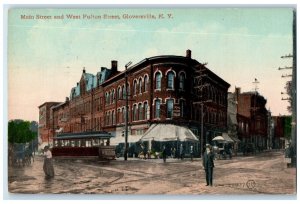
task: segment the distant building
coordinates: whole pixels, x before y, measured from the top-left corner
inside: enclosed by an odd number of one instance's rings
[[[255,149],[267,149],[268,129],[268,114],[267,110],[265,106],[267,101],[264,97],[257,92],[243,92],[242,94],[240,88],[236,88],[237,101],[238,103],[237,110],[238,132],[238,136],[241,141],[246,144],[253,144]]]
[[[193,135],[198,141],[203,130],[203,144],[207,142],[211,142],[212,138],[223,132],[227,132],[227,93],[230,85],[206,67],[206,66],[191,58],[191,51],[187,49],[186,56],[176,56],[170,55],[158,56],[147,58],[128,68],[128,90],[127,90],[129,102],[128,123],[129,128],[128,139],[129,143],[134,143],[139,141],[145,133],[149,134],[153,128],[161,128],[156,124],[176,125],[175,131],[180,132],[182,127],[189,128],[185,134]],[[117,144],[125,142],[123,136],[126,112],[125,111],[125,71],[119,73],[117,61],[112,61],[111,69],[103,68],[95,75],[87,73],[84,68],[80,81],[70,90],[70,97],[61,103],[45,103],[40,106],[40,123],[42,130],[41,134],[44,142],[48,130],[51,139],[53,135],[62,132],[76,133],[79,132],[89,132],[102,130],[110,132],[114,137],[111,141],[112,144]],[[50,111],[52,115],[43,116]],[[154,140],[157,135],[153,135]],[[159,131],[163,132],[164,128]],[[195,150],[199,152],[199,148]]]

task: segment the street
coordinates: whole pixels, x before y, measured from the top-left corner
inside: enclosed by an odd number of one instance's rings
[[[29,166],[23,167],[8,168],[8,189],[10,193],[35,194],[39,193],[44,194],[54,193],[55,194],[65,193],[78,194],[163,194],[182,195],[191,194],[195,195],[218,194],[252,194],[296,194],[296,168],[287,168],[282,150],[273,152],[266,152],[255,155],[234,157],[230,160],[215,160],[214,177],[214,183],[212,187],[206,186],[204,170],[202,166],[202,160],[197,158],[192,162],[187,157],[183,161],[175,159],[167,159],[167,163],[163,163],[162,159],[154,159],[146,160],[129,158],[129,160],[124,162],[123,157],[109,163],[94,161],[66,160],[54,160],[55,176],[52,180],[45,180],[43,169],[43,158],[36,156],[34,163]]]

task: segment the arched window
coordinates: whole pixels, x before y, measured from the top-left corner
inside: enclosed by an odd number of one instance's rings
[[[145,92],[148,91],[148,76],[147,74],[144,78],[144,90]]]
[[[162,77],[160,72],[157,72],[155,75],[156,87],[155,88],[160,90],[161,88],[161,79]]]
[[[139,92],[141,95],[142,91],[142,79],[140,77],[139,82]]]
[[[118,123],[121,123],[122,121],[122,114],[121,109],[118,109],[118,116],[117,114],[118,118]]]
[[[156,99],[155,102],[155,118],[160,118],[160,103],[161,103],[159,99]]]
[[[168,80],[167,87],[169,89],[174,89],[174,79],[175,75],[174,72],[170,71],[169,73],[168,71],[167,78],[167,82]]]
[[[112,102],[112,94],[113,93],[109,92],[108,97],[108,104],[111,104]]]
[[[138,81],[134,80],[133,91],[134,95],[138,94],[137,93],[137,82]]]
[[[115,123],[115,111],[113,109],[112,114],[112,125],[116,124]]]
[[[137,106],[135,103],[133,106],[133,121],[136,121],[137,120],[137,116],[136,118],[137,114]]]
[[[138,111],[139,117],[138,118],[139,120],[143,120],[143,108],[141,102],[138,106]]]
[[[115,101],[115,89],[113,89],[112,92],[112,99],[111,100],[113,104]]]
[[[184,73],[180,73],[179,78],[179,89],[184,90],[185,88],[185,77]]]
[[[106,91],[105,96],[105,102],[107,106],[109,103],[109,95]]]
[[[174,100],[172,99],[168,99],[167,102],[167,118],[172,118],[173,116],[173,112]]]
[[[118,87],[118,99],[121,99],[122,97],[122,92],[121,87]]]
[[[148,117],[148,104],[146,101],[144,104],[144,119],[146,119],[147,121]]]
[[[125,122],[126,115],[126,111],[124,106],[122,109],[123,118],[123,122]]]

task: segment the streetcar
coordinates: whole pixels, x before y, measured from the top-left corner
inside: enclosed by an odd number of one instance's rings
[[[115,146],[111,146],[110,143],[111,134],[103,131],[99,131],[95,132],[71,133],[61,133],[54,137],[53,140],[52,155],[54,159],[90,159],[105,160],[107,161],[115,159]]]

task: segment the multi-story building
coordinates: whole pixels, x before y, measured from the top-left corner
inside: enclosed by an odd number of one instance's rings
[[[87,73],[84,68],[80,81],[71,89],[70,98],[63,102],[52,107],[53,115],[53,126],[48,128],[61,132],[68,132],[72,133],[81,132],[87,132],[103,130],[109,132],[115,136],[111,142],[117,144],[125,141],[123,136],[126,113],[125,104],[126,91],[128,96],[128,124],[129,128],[128,139],[129,143],[134,143],[140,140],[146,131],[152,126],[158,124],[167,124],[176,125],[178,128],[183,127],[188,128],[193,135],[200,140],[200,135],[202,132],[203,142],[210,142],[214,136],[227,131],[227,92],[230,85],[206,67],[206,66],[191,58],[191,51],[187,49],[186,56],[176,56],[170,55],[158,56],[147,58],[128,68],[127,71],[118,72],[117,61],[112,61],[112,65],[111,69],[103,68],[95,75]],[[125,74],[128,78],[127,91],[125,89]],[[40,110],[44,106],[40,105]]]
[[[238,136],[240,140],[244,143],[249,143],[253,144],[255,149],[263,149],[267,148],[268,126],[268,113],[265,106],[267,102],[265,98],[257,92],[245,92],[241,93],[240,88],[236,88],[236,93],[238,101],[237,112],[238,113],[237,117],[239,129],[238,130]]]

